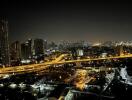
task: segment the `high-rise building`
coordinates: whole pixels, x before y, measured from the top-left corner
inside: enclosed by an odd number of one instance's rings
[[[116,52],[118,56],[120,56],[124,54],[123,47],[122,45],[118,45],[116,48]]]
[[[38,56],[44,54],[44,41],[41,39],[35,39],[34,41],[34,45],[35,55]]]
[[[76,52],[77,52],[77,56],[83,56],[84,54],[84,53],[83,49],[77,49]]]
[[[0,64],[4,66],[10,66],[10,61],[9,50],[9,46],[8,33],[8,22],[5,20],[0,20]]]
[[[27,60],[25,59],[31,59],[32,57],[32,39],[28,39],[28,41],[24,43],[21,44],[21,59]]]
[[[11,60],[19,60],[20,58],[20,42],[18,41],[13,42],[10,46],[10,48]]]
[[[28,48],[29,58],[32,58],[32,50],[33,48],[32,43],[32,39],[28,39],[27,44],[28,44]]]
[[[44,40],[44,49],[47,49],[47,44],[48,46],[47,40]]]

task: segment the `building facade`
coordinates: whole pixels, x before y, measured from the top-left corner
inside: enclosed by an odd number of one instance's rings
[[[16,60],[20,59],[20,42],[18,41],[13,42],[10,46],[10,50],[11,60]]]
[[[44,54],[44,41],[41,39],[35,39],[34,42],[34,47],[35,55],[38,56]]]
[[[3,66],[10,66],[10,61],[9,48],[8,32],[8,22],[4,20],[0,20],[0,64]]]
[[[31,59],[32,57],[32,40],[30,39],[28,39],[28,41],[24,43],[21,44],[21,59],[24,60]]]

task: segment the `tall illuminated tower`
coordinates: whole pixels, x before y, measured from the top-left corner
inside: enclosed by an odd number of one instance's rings
[[[10,64],[9,48],[8,32],[8,22],[5,20],[0,20],[0,64],[4,66],[9,66]]]

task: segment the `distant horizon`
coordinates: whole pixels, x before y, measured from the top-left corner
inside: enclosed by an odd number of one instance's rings
[[[36,0],[31,2],[27,1],[6,1],[2,5],[0,11],[1,9],[1,16],[5,16],[8,21],[9,25],[9,36],[11,41],[20,40],[20,41],[24,41],[29,38],[42,38],[51,41],[59,42],[60,40],[77,41],[81,40],[88,41],[96,42],[103,41],[130,41],[132,36],[132,8],[130,3],[128,2],[121,2],[111,1],[107,2],[99,1],[96,2],[92,1],[86,2],[82,0],[76,0],[78,1],[70,0],[62,0],[64,1],[56,0],[44,1],[38,0]]]
[[[63,42],[74,43],[78,43],[83,41],[84,43],[93,44],[100,43],[111,42],[115,43],[113,42],[117,43],[115,42],[119,43],[122,42],[126,43],[124,42],[132,42],[132,40],[125,40],[127,41],[119,40],[109,40],[103,41],[105,40],[99,41],[95,41],[81,40],[74,40],[76,41],[68,40],[63,40],[57,41],[49,40],[41,38],[40,38],[34,37],[36,38],[28,38],[24,40],[26,41],[22,40],[24,41],[16,40],[11,40],[9,39],[10,44],[9,42],[10,45],[12,43],[18,41],[21,43],[25,43],[25,42],[29,40],[27,39],[33,39],[31,40],[39,39],[46,40],[48,44],[49,43],[55,42],[53,43],[57,44],[61,44]],[[10,37],[9,36],[9,38],[10,38]]]

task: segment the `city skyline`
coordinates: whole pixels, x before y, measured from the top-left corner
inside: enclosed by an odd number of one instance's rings
[[[77,0],[3,0],[0,4],[0,74],[0,100],[123,100],[130,100],[132,91],[132,33],[132,8],[130,3],[126,1],[123,2],[119,0],[104,0],[106,1],[100,0],[97,1],[93,0]]]
[[[57,1],[59,0],[53,1],[47,1],[43,2],[34,0],[36,1],[29,2],[25,1],[19,1],[15,2],[7,1],[3,2],[2,10],[1,15],[6,17],[9,22],[9,36],[11,41],[19,40],[23,42],[29,38],[42,38],[51,41],[59,42],[61,40],[77,41],[82,40],[95,42],[111,40],[109,41],[122,41],[131,40],[132,35],[131,32],[132,32],[131,25],[132,27],[131,20],[132,22],[131,17],[132,17],[131,12],[131,5],[127,2],[117,2],[113,1],[107,2],[95,2],[73,1]]]

